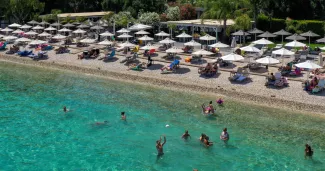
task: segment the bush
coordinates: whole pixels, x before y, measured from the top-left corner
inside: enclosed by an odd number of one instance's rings
[[[148,12],[146,13],[142,13],[138,20],[139,22],[143,24],[150,25],[155,26],[153,25],[158,25],[159,21],[160,23],[160,18],[158,13],[152,12]]]
[[[264,31],[275,32],[286,28],[286,20],[282,19],[270,18],[262,14],[258,16],[257,21],[257,28],[258,28]]]

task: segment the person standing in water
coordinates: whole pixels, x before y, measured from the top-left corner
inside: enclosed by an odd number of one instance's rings
[[[162,138],[160,136],[160,139],[156,141],[156,147],[158,154],[157,153],[157,158],[158,158],[164,155],[163,151],[163,147],[166,142],[166,136],[164,136],[164,141],[165,142],[161,143]]]
[[[220,139],[222,140],[226,143],[227,143],[229,139],[229,135],[227,131],[227,128],[224,128],[222,134],[221,132]]]
[[[312,158],[313,152],[313,151],[310,145],[306,144],[305,147],[305,158],[309,157]]]
[[[190,133],[189,135],[188,130],[186,130],[184,134],[182,136],[183,139],[187,140],[188,137],[190,137]]]
[[[121,112],[121,119],[126,121],[126,117],[125,112]]]
[[[65,105],[63,108],[64,113],[65,112],[67,112],[68,111]]]

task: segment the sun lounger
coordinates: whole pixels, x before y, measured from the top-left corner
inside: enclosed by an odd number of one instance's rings
[[[30,55],[34,52],[30,51],[24,50],[26,51],[19,51],[17,54],[22,57],[25,57]]]
[[[135,53],[131,56],[124,57],[126,58],[122,60],[121,59],[120,63],[125,63],[125,64],[135,61],[137,59],[138,55],[139,54]]]
[[[272,85],[270,86],[281,87],[288,86],[289,83],[288,82],[287,78],[282,76],[280,72],[276,72],[274,76],[275,76],[275,81],[272,81],[268,79],[270,78],[266,77],[266,84],[264,85],[269,86]]]
[[[244,69],[240,67],[239,66],[236,72],[232,72],[230,73],[230,77],[228,78],[231,82],[232,81],[242,82],[249,78],[249,73],[247,69]]]
[[[211,76],[215,75],[218,71],[218,65],[216,62],[214,65],[210,64],[206,64],[208,65],[204,67],[199,67],[198,70],[198,72],[200,75]]]
[[[5,50],[6,48],[7,42],[3,43],[0,47],[0,50]]]
[[[323,79],[319,80],[319,81],[316,87],[312,89],[312,93],[316,93],[320,92],[325,89],[325,80]]]
[[[107,61],[113,59],[115,55],[115,50],[114,50],[108,55],[106,55],[108,56],[104,58],[104,61]]]
[[[131,64],[128,69],[128,70],[141,71],[145,68],[146,64],[145,62],[141,62],[143,63],[135,64]]]
[[[161,74],[171,73],[175,72],[177,68],[179,68],[180,61],[176,59],[177,60],[175,60],[168,66],[164,66],[166,67],[161,68]]]

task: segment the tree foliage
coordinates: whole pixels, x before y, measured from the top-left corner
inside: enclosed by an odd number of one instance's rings
[[[186,3],[187,4],[180,5],[180,19],[183,20],[188,20],[195,19],[196,17],[196,11],[194,6],[190,4]]]
[[[157,26],[160,21],[160,17],[158,13],[152,12],[148,12],[146,13],[142,13],[139,18],[138,21],[143,24],[155,26]]]
[[[45,3],[41,3],[37,0],[10,0],[8,6],[7,10],[8,17],[13,17],[17,22],[22,23],[25,21],[29,19],[34,18],[35,15],[38,15],[43,12]]]
[[[130,12],[122,11],[117,14],[115,14],[111,17],[110,22],[115,22],[115,25],[119,27],[126,27],[129,22],[133,22],[135,19],[131,16]]]
[[[167,19],[172,21],[176,21],[180,20],[180,10],[178,6],[174,6],[176,7],[168,7],[167,12],[166,10],[167,18]]]

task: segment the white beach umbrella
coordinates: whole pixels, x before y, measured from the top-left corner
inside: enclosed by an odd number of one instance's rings
[[[128,30],[135,31],[144,30],[152,28],[151,26],[142,24],[136,24],[132,25],[132,26],[128,28]]]
[[[17,39],[14,41],[19,42],[29,42],[33,40],[26,38],[22,37],[22,38]]]
[[[306,40],[306,38],[301,36],[297,34],[296,34],[289,36],[284,39],[291,40]]]
[[[105,29],[101,26],[97,26],[99,25],[95,26],[94,26],[89,29],[96,30],[101,30]]]
[[[208,41],[212,40],[216,40],[216,37],[214,37],[208,34],[204,35],[206,36],[202,36],[198,39]]]
[[[16,30],[11,33],[16,34],[20,34],[25,32],[19,29]]]
[[[258,63],[259,63],[267,65],[275,64],[280,63],[280,61],[269,56],[266,56],[266,57],[258,59],[258,60],[255,61]]]
[[[84,38],[86,39],[83,39],[79,42],[90,44],[91,43],[95,43],[96,39]]]
[[[171,44],[177,42],[173,40],[169,39],[171,38],[166,38],[163,40],[159,41],[159,43],[164,44]]]
[[[76,26],[70,23],[68,23],[62,26],[68,28],[74,27]]]
[[[33,20],[26,23],[29,23],[27,24],[35,25],[39,24],[37,21]]]
[[[184,43],[185,46],[193,46],[191,47],[197,46],[201,46],[201,44],[193,40],[189,41],[191,42]]]
[[[114,43],[110,41],[106,39],[107,40],[102,41],[97,44],[101,45],[112,45]]]
[[[38,40],[34,40],[29,43],[31,45],[37,45],[46,43],[46,41]]]
[[[216,43],[208,46],[215,48],[224,48],[231,47],[229,45],[221,43],[222,42],[218,42]]]
[[[10,32],[14,30],[9,28],[7,26],[6,28],[1,30],[3,32]]]
[[[192,55],[213,55],[214,53],[204,50],[205,49],[200,49],[200,50],[193,52]]]
[[[240,48],[240,49],[246,52],[252,52],[259,53],[261,50],[253,46],[247,46]]]
[[[43,30],[45,28],[43,27],[38,25],[32,28],[34,30]]]
[[[146,35],[137,39],[144,41],[150,41],[154,39],[150,37]]]
[[[44,31],[44,32],[38,35],[40,37],[48,37],[52,35],[48,33]]]
[[[139,31],[134,33],[135,34],[142,35],[146,35],[151,34],[149,32],[142,30]]]
[[[105,32],[100,34],[100,36],[105,36],[108,37],[113,36],[115,35],[107,31]]]
[[[291,51],[284,48],[281,48],[281,49],[273,51],[272,54],[284,56],[287,56],[294,55],[294,52]]]
[[[7,37],[3,37],[2,39],[7,41],[10,40],[14,40],[19,38],[15,36],[5,36]]]
[[[325,37],[322,38],[317,40],[316,41],[316,42],[321,43],[325,43]]]
[[[170,34],[166,33],[163,31],[160,32],[154,35],[164,37],[170,36]]]
[[[325,50],[325,47],[322,47],[319,49],[324,50]]]
[[[295,64],[296,67],[308,69],[315,69],[322,68],[322,67],[308,60],[306,62],[302,62],[302,63]]]
[[[295,40],[291,42],[290,42],[284,45],[287,47],[302,47],[306,46],[306,44],[299,42]]]
[[[39,23],[39,25],[46,26],[46,25],[50,25],[50,23],[43,21]]]
[[[116,37],[121,38],[129,38],[133,37],[133,36],[126,34],[128,33],[123,33],[123,34]]]
[[[158,47],[154,45],[150,44],[147,44],[147,45],[140,48],[140,49],[145,50],[158,49]]]
[[[28,35],[29,35],[33,36],[39,34],[33,31],[30,31],[23,34]]]
[[[175,37],[179,38],[192,38],[192,36],[187,34],[184,32],[179,35]]]
[[[66,36],[59,34],[56,35],[51,38],[61,40],[66,38]]]
[[[180,53],[185,52],[183,50],[174,46],[174,47],[171,48],[166,50],[167,53]]]
[[[14,23],[8,26],[9,27],[14,28],[18,28],[22,26],[16,23]]]
[[[26,25],[21,26],[20,29],[29,29],[33,27],[29,25],[24,24]]]
[[[71,32],[72,30],[65,28],[58,30],[60,32]]]
[[[240,56],[242,55],[238,55],[236,54],[232,53],[221,57],[222,60],[227,61],[237,61],[244,60],[244,57]]]
[[[78,34],[83,34],[87,32],[81,29],[76,29],[78,30],[73,31],[73,33]]]
[[[265,45],[274,44],[274,43],[264,38],[257,40],[251,43],[255,44],[260,45]]]
[[[90,28],[90,26],[83,24],[80,25],[76,27],[82,29],[86,29]]]
[[[50,24],[50,26],[57,27],[61,26],[63,24],[61,24],[57,22]]]
[[[118,46],[125,47],[135,47],[136,45],[131,43],[127,41],[123,43]]]
[[[271,33],[267,31],[262,34],[257,36],[260,37],[265,38],[276,37],[277,35]]]
[[[50,27],[43,29],[46,31],[56,31],[57,29],[51,26]]]
[[[119,33],[129,33],[131,31],[124,28],[121,29],[116,32]]]

